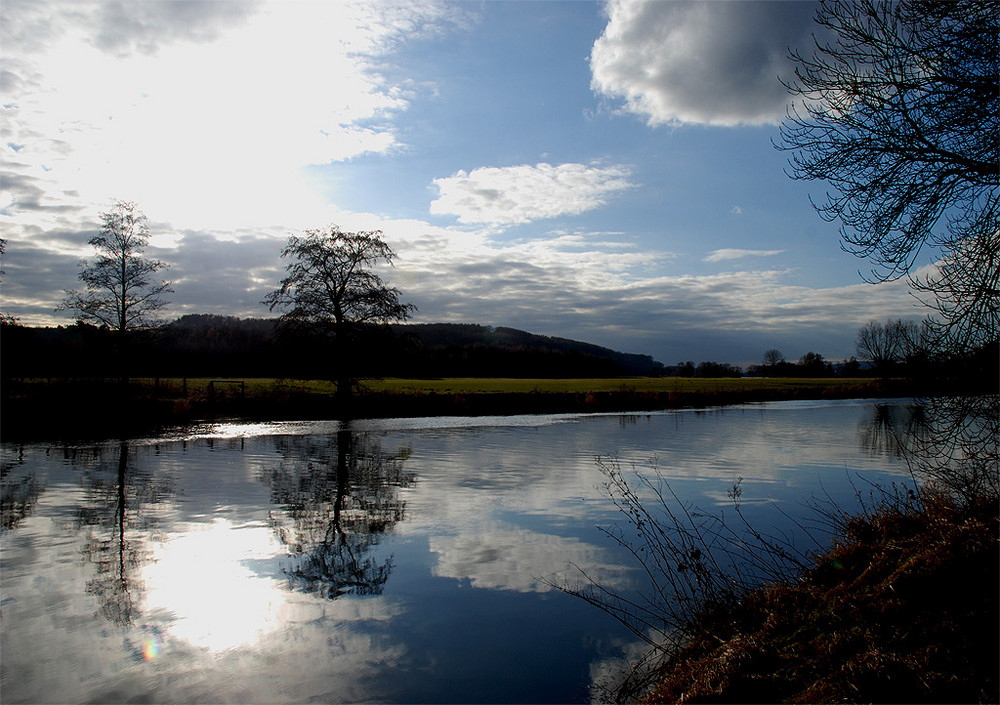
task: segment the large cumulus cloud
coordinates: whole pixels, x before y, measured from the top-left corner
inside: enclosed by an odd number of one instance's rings
[[[608,23],[591,52],[592,89],[600,95],[623,100],[625,109],[645,118],[650,125],[696,123],[723,126],[776,123],[784,116],[787,95],[777,76],[789,77],[793,71],[787,59],[787,48],[806,44],[815,30],[813,2],[769,2],[720,0],[716,2],[646,2],[639,0],[611,0],[607,6]]]

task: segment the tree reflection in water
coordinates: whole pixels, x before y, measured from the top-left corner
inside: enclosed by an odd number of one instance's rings
[[[144,586],[138,575],[141,568],[150,558],[148,543],[138,532],[146,533],[156,530],[156,518],[147,508],[162,501],[174,492],[170,481],[156,479],[150,472],[139,467],[133,458],[134,448],[123,439],[118,444],[68,451],[74,463],[84,468],[85,501],[76,511],[76,526],[87,534],[83,550],[84,558],[96,567],[96,577],[87,583],[87,591],[99,598],[102,616],[116,625],[125,626],[133,624],[139,615]]]
[[[384,453],[376,439],[352,431],[345,425],[336,435],[323,439],[312,437],[285,437],[279,440],[279,449],[284,458],[280,465],[265,470],[262,480],[271,488],[271,501],[282,509],[269,512],[269,524],[293,556],[284,571],[302,589],[333,599],[345,594],[372,595],[381,593],[392,569],[392,556],[382,561],[369,554],[385,533],[404,517],[405,503],[399,496],[399,490],[410,485],[414,478],[402,468],[411,451],[405,447],[392,454]]]
[[[637,599],[624,596],[584,574],[583,587],[555,585],[611,614],[648,645],[648,651],[639,650],[615,682],[595,683],[597,700],[635,702],[661,679],[680,648],[692,643],[723,644],[715,630],[721,629],[731,637],[736,618],[745,620],[740,629],[754,629],[731,641],[726,653],[760,639],[759,624],[771,623],[773,616],[740,611],[742,605],[765,604],[751,592],[763,582],[783,591],[795,590],[803,570],[810,570],[810,557],[780,532],[756,529],[740,512],[741,489],[738,481],[730,493],[736,513],[736,521],[705,513],[681,500],[653,463],[652,475],[624,471],[617,460],[598,459],[609,497],[628,522],[627,528],[612,527],[606,533],[634,556],[651,579],[652,589]],[[844,509],[835,504],[815,504],[820,522],[844,537],[851,522],[879,524],[881,515],[916,517],[931,502],[940,507],[942,497],[956,506],[978,507],[1000,500],[1000,394],[975,396],[934,398],[908,404],[876,403],[857,427],[861,450],[873,456],[889,456],[904,461],[912,477],[912,487],[871,485],[871,501],[862,500],[860,508]],[[719,666],[714,682],[749,683],[752,676]],[[943,561],[951,558],[943,548],[940,556],[927,555]],[[801,628],[803,634],[812,615],[805,615]],[[922,531],[920,521],[914,521],[912,531]],[[722,697],[737,697],[737,691],[726,691]],[[819,541],[820,556],[828,544]],[[909,587],[911,597],[924,598]],[[969,570],[978,571],[978,557]],[[918,544],[924,537],[918,533],[913,536]],[[789,666],[785,672],[793,673],[798,666]],[[887,664],[899,655],[885,656]],[[988,587],[983,592],[994,598]]]
[[[975,497],[1000,495],[1000,461],[998,457],[998,439],[1000,435],[1000,395],[987,395],[944,397],[922,400],[906,406],[876,404],[871,414],[859,427],[859,441],[863,449],[871,455],[890,455],[904,459],[917,484],[930,484],[963,500],[969,500]]]
[[[31,513],[43,489],[37,479],[34,472],[24,473],[18,471],[24,462],[23,446],[18,448],[17,452],[8,456],[6,450],[0,464],[0,532],[5,532],[14,528]]]

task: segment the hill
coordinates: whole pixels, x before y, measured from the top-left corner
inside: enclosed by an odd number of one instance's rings
[[[433,324],[396,324],[391,329],[399,336],[409,338],[414,344],[410,352],[421,359],[427,373],[415,376],[557,377],[660,376],[664,366],[647,355],[626,353],[579,341],[535,334],[511,328],[464,324],[437,323]]]
[[[338,363],[329,340],[306,331],[291,332],[279,330],[276,319],[245,318],[196,313],[182,317],[154,331],[132,336],[124,352],[117,350],[111,333],[85,324],[52,328],[34,328],[5,324],[0,339],[5,377],[90,377],[115,376],[123,360],[130,376],[223,376],[325,378]],[[625,353],[578,341],[538,335],[516,329],[468,324],[434,323],[367,327],[360,329],[349,353],[359,376],[428,378],[448,376],[485,377],[586,378],[659,375],[664,367],[648,355]]]

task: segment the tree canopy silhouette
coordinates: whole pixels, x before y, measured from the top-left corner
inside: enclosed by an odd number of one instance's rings
[[[60,308],[76,311],[79,321],[92,322],[120,333],[156,324],[153,315],[166,304],[163,295],[172,291],[169,283],[157,279],[156,274],[167,266],[163,262],[144,257],[142,253],[148,244],[148,231],[147,218],[134,202],[117,201],[111,210],[101,214],[103,224],[100,232],[88,241],[97,251],[97,257],[92,263],[84,264],[79,276],[85,287],[83,291],[68,290]]]
[[[778,350],[773,348],[765,351],[762,358],[762,363],[764,366],[773,367],[785,361],[785,355]]]
[[[941,341],[977,345],[997,339],[998,255],[1000,248],[1000,169],[996,138],[1000,121],[998,38],[1000,3],[990,0],[876,2],[872,0],[822,0],[816,19],[832,39],[818,40],[811,54],[792,51],[796,76],[785,84],[797,100],[782,127],[780,149],[792,151],[790,176],[799,179],[828,181],[833,189],[816,208],[825,220],[840,221],[844,249],[873,263],[869,280],[895,279],[908,273],[924,246],[938,247],[945,255],[938,272],[914,281],[919,289],[931,295]]]
[[[860,359],[870,361],[883,376],[887,376],[890,369],[907,358],[918,344],[920,333],[918,325],[912,321],[896,320],[887,320],[884,325],[873,319],[860,328],[857,335],[857,351]]]
[[[280,257],[290,259],[286,267],[286,275],[264,301],[271,311],[285,309],[279,321],[286,326],[303,327],[332,336],[338,353],[338,396],[349,397],[352,380],[347,354],[351,335],[359,325],[406,320],[415,309],[414,305],[401,302],[401,293],[397,288],[389,286],[374,269],[382,263],[391,266],[396,254],[383,239],[381,231],[359,232],[342,232],[336,225],[324,230],[307,230],[303,236],[291,236]]]

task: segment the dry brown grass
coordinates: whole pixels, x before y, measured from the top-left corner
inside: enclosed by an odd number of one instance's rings
[[[838,540],[797,583],[766,587],[748,593],[738,606],[704,610],[699,616],[698,635],[676,654],[658,673],[658,685],[646,700],[651,703],[674,702],[998,702],[998,609],[1000,552],[997,497],[983,497],[963,504],[945,495],[929,493],[919,502],[908,496],[860,516],[842,518]]]

